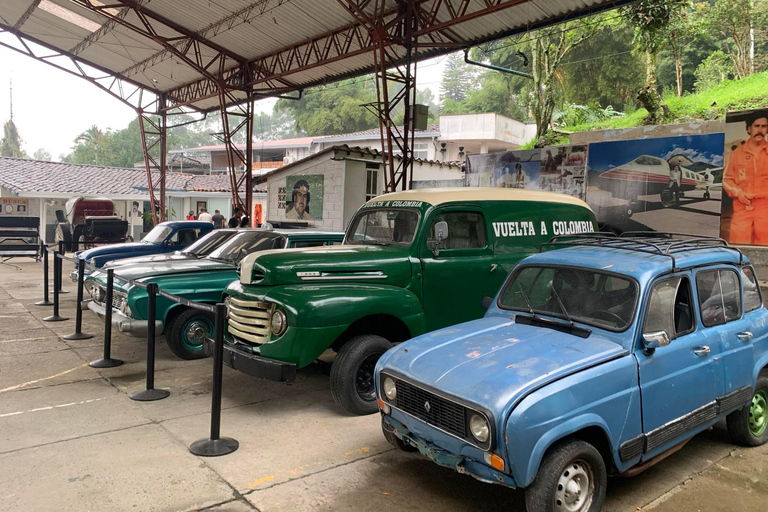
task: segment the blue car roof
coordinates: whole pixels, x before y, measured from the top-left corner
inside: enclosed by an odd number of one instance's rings
[[[184,220],[182,221],[167,221],[157,224],[160,225],[179,228],[200,228],[208,226],[213,227],[212,222],[202,221],[196,221]]]
[[[530,256],[521,262],[525,264],[570,265],[625,274],[641,282],[649,278],[672,270],[674,257],[674,268],[681,269],[718,263],[743,264],[749,263],[749,259],[734,248],[722,247],[710,247],[673,251],[671,255],[655,254],[622,248],[595,245],[586,246],[579,245],[563,246],[556,250],[550,250]],[[558,245],[548,246],[556,249]]]

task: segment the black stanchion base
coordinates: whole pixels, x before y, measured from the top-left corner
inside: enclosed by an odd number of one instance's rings
[[[93,334],[82,333],[78,333],[76,332],[69,335],[63,336],[62,335],[62,339],[67,340],[80,340],[93,338]]]
[[[89,366],[95,368],[110,368],[119,366],[125,363],[123,361],[118,359],[106,358],[95,360],[89,363]]]
[[[49,322],[53,322],[64,321],[69,320],[69,318],[55,315],[52,315],[47,317],[43,318],[43,321]]]
[[[207,439],[202,439],[194,442],[190,445],[189,450],[192,453],[199,456],[208,457],[213,457],[226,455],[236,451],[239,447],[238,441],[231,438],[223,437],[217,440]]]
[[[145,389],[147,390],[138,391],[130,394],[129,396],[132,400],[139,401],[155,401],[163,399],[170,395],[170,391],[166,390],[158,389]]]
[[[34,305],[39,306],[52,306],[54,303],[52,301],[48,300],[45,300],[34,303]]]

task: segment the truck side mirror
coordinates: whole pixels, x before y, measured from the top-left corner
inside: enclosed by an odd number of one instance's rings
[[[448,225],[446,221],[440,221],[435,224],[435,236],[438,242],[438,244],[443,241],[449,238]]]
[[[482,308],[486,310],[490,308],[492,304],[493,300],[493,298],[487,296],[482,299]]]
[[[660,331],[656,331],[643,334],[643,343],[646,354],[648,355],[658,348],[664,347],[670,345],[670,339],[668,333],[662,330]]]

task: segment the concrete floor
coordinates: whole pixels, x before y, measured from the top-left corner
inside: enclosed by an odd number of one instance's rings
[[[296,382],[283,384],[253,379],[224,368],[222,435],[237,438],[240,450],[220,458],[198,458],[187,451],[190,443],[209,434],[212,360],[187,362],[175,359],[161,337],[157,346],[156,387],[171,390],[169,399],[145,403],[130,401],[127,393],[144,388],[146,342],[114,334],[112,355],[127,362],[116,369],[95,370],[86,363],[101,356],[102,323],[89,312],[84,313],[84,332],[98,334],[90,340],[64,341],[59,337],[74,332],[74,287],[69,281],[64,286],[73,292],[62,296],[62,314],[73,318],[64,322],[42,322],[52,309],[32,305],[43,297],[41,264],[19,258],[22,272],[0,264],[0,511],[179,511],[202,510],[236,512],[255,510],[266,512],[318,510],[349,511],[382,510],[457,511],[524,510],[523,493],[484,483],[437,466],[419,456],[394,451],[381,436],[379,416],[353,417],[343,414],[329,394],[327,366],[317,364],[299,372]],[[746,450],[730,444],[722,424],[694,439],[679,452],[635,478],[610,478],[605,511],[718,511],[765,510],[768,499],[768,446]]]

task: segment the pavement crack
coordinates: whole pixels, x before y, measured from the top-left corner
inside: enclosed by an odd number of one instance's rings
[[[47,446],[56,445],[62,443],[78,440],[110,433],[119,432],[139,427],[141,427],[154,424],[152,422],[138,424],[114,429],[83,435],[35,445],[17,449],[0,452],[0,455],[6,455]]]

